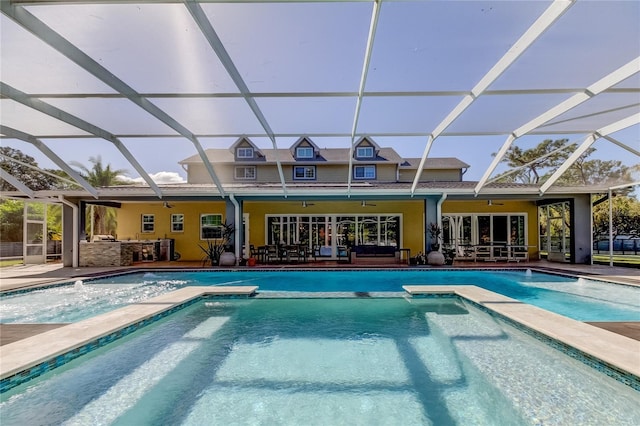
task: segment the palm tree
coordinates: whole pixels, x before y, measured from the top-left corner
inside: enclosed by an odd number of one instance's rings
[[[110,165],[103,166],[102,160],[100,155],[93,157],[89,157],[89,161],[94,165],[90,168],[78,162],[70,162],[70,164],[76,167],[80,170],[80,174],[94,187],[105,187],[126,184],[118,177],[128,171],[121,169],[112,169]],[[92,211],[87,211],[88,219],[87,223],[90,228],[93,223],[94,234],[111,234],[115,233],[117,221],[115,220],[116,214],[114,209],[106,206],[95,205],[92,210],[94,216],[90,217]]]

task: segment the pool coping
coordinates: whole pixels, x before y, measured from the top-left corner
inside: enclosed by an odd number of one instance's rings
[[[0,380],[4,380],[13,376],[23,374],[33,367],[46,363],[100,339],[131,327],[139,328],[138,324],[146,325],[146,321],[153,322],[157,316],[167,313],[204,296],[249,297],[255,295],[258,286],[200,287],[193,286],[182,288],[162,295],[77,322],[73,323],[8,344],[0,347]],[[97,343],[94,348],[88,348],[84,353],[99,347],[102,343]],[[113,341],[115,337],[107,340]],[[60,363],[55,363],[54,367]]]
[[[16,386],[140,328],[205,297],[251,297],[257,294],[258,286],[209,287],[190,286],[75,323],[70,324],[0,347],[0,376],[3,391]],[[588,324],[568,318],[473,285],[438,286],[406,285],[402,287],[408,296],[414,297],[427,296],[449,296],[458,297],[508,320],[519,326],[533,330],[552,342],[557,342],[594,359],[590,366],[600,362],[621,374],[623,381],[635,388],[640,382],[640,342]]]
[[[406,285],[402,287],[412,296],[421,296],[449,294],[457,296],[467,300],[478,306],[520,325],[589,356],[610,366],[622,372],[635,376],[636,382],[640,381],[640,341],[635,340],[540,308],[473,285],[440,286]]]

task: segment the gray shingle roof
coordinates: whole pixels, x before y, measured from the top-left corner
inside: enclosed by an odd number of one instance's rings
[[[424,165],[424,169],[459,169],[471,167],[468,164],[454,157],[440,157],[438,158],[427,158]],[[417,169],[422,158],[405,158],[403,162],[400,167],[404,169]]]

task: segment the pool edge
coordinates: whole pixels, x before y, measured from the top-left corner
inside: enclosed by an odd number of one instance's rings
[[[455,295],[505,320],[521,329],[530,330],[535,333],[537,338],[543,335],[545,343],[549,344],[590,366],[602,371],[606,374],[640,391],[640,341],[635,340],[540,308],[473,285],[436,286],[407,285],[402,287],[412,296],[427,296],[435,294],[448,294]],[[621,380],[616,372],[627,378],[629,380]],[[611,373],[603,370],[607,368],[612,368]],[[598,368],[593,363],[597,363],[604,368]],[[563,347],[572,349],[572,351],[563,350]],[[579,357],[582,353],[587,357]]]

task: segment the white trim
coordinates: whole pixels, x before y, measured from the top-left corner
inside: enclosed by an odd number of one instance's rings
[[[243,147],[237,147],[236,150],[236,157],[239,159],[253,159],[254,157],[254,149],[255,148],[251,147],[241,146]]]
[[[296,147],[296,158],[299,159],[310,159],[314,158],[314,148],[311,146],[300,146]],[[301,155],[301,151],[307,152],[311,155]]]
[[[355,165],[353,168],[353,179],[356,180],[376,180],[377,178],[377,170],[376,165]],[[357,172],[359,169],[363,170],[363,176],[361,177],[356,176]],[[367,175],[367,171],[371,171],[369,170],[373,170],[373,176],[369,176]]]
[[[252,165],[239,165],[234,167],[234,180],[256,180],[257,178],[257,170],[256,166]],[[242,177],[238,175],[238,171],[241,169],[245,170]],[[253,170],[253,176],[247,176],[247,171],[249,170]]]
[[[356,148],[356,158],[359,159],[370,159],[374,158],[375,154],[375,150],[373,146],[359,146],[357,147]],[[370,156],[369,154],[370,151]]]
[[[296,181],[315,180],[317,179],[317,170],[315,165],[297,165],[293,167],[293,174],[292,178]],[[303,172],[302,177],[298,176],[297,171],[301,168]],[[313,176],[309,177],[307,175],[307,171],[313,170]]]
[[[218,230],[223,223],[223,215],[219,213],[202,213],[200,214],[199,225],[199,238],[200,240],[204,240],[219,239],[220,237],[207,238],[203,238],[203,218],[206,216],[219,216],[220,218],[220,224],[215,225],[208,225],[207,228],[218,228]]]
[[[185,215],[182,213],[172,213],[170,216],[170,233],[184,233],[185,219]],[[178,222],[174,221],[174,216],[182,216],[182,221]],[[173,226],[177,224],[180,224],[182,228],[181,230],[175,230]]]
[[[146,213],[142,213],[141,216],[141,233],[149,234],[155,232],[155,214]],[[151,230],[145,230],[145,224],[149,225],[150,224],[152,228]],[[145,222],[145,217],[151,219],[151,221],[149,221]]]

